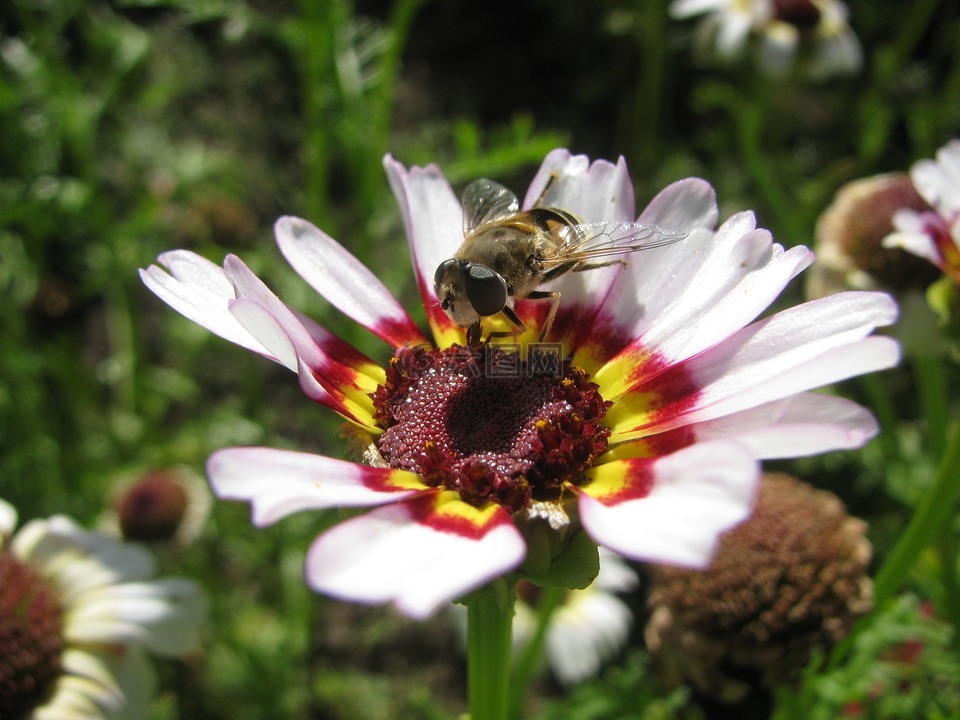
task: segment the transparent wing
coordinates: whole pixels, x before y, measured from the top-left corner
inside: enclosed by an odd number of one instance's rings
[[[653,225],[610,221],[595,223],[574,225],[566,228],[565,239],[543,257],[543,262],[548,265],[557,265],[613,256],[670,245],[684,239],[688,233],[679,230]]]
[[[520,207],[517,196],[510,190],[504,186],[492,180],[483,178],[470,183],[465,189],[462,196],[462,203],[464,211],[464,233],[468,233],[486,223],[517,215]]]

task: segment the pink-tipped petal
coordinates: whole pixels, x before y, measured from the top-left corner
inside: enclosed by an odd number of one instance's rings
[[[697,441],[731,440],[745,446],[756,459],[776,459],[802,457],[831,451],[858,448],[878,433],[877,421],[868,410],[845,398],[815,393],[800,394],[693,426]]]
[[[278,245],[287,260],[312,287],[338,309],[395,348],[410,344],[421,344],[427,341],[402,306],[371,271],[338,243],[306,220],[289,216],[279,218],[275,225],[275,234]]]
[[[897,312],[896,303],[886,294],[867,292],[847,292],[802,304],[750,325],[714,347],[636,386],[613,407],[607,417],[618,440],[622,440],[724,416],[861,374],[894,366],[899,359],[899,346],[894,340],[884,337],[865,337],[876,328],[894,322]],[[648,374],[641,368],[638,372],[641,378]]]
[[[341,507],[365,507],[395,502],[427,489],[416,474],[391,468],[377,468],[306,453],[258,447],[228,448],[215,452],[207,462],[207,472],[212,488],[218,497],[250,502],[252,506],[252,522],[258,526],[266,526],[301,510]]]
[[[542,207],[556,207],[568,211],[586,224],[607,221],[632,222],[635,216],[633,187],[623,157],[615,164],[605,160],[591,161],[584,155],[572,156],[565,149],[557,149],[548,154],[534,178],[524,199],[523,210],[530,209],[540,199]],[[549,182],[549,189],[543,193]]]
[[[168,271],[156,265],[140,271],[141,279],[150,290],[179,313],[224,339],[276,360],[264,346],[243,327],[229,311],[229,302],[236,298],[235,290],[221,267],[190,251],[177,250],[161,254],[157,259]]]
[[[268,309],[255,300],[247,298],[240,298],[230,302],[229,306],[231,313],[245,330],[267,349],[270,354],[278,362],[292,371],[297,372],[298,366],[298,353],[293,341],[280,322]]]
[[[720,533],[747,517],[760,470],[758,464],[744,449],[733,443],[712,442],[697,444],[668,455],[650,459],[619,460],[596,467],[588,473],[594,481],[580,489],[579,506],[581,521],[588,534],[597,542],[625,556],[638,560],[677,565],[703,567],[709,562]]]
[[[368,603],[393,602],[400,611],[418,620],[428,617],[444,604],[513,569],[522,562],[526,552],[524,540],[503,509],[495,505],[479,510],[458,500],[445,499],[445,494],[433,494],[399,504],[380,508],[340,524],[317,538],[307,555],[306,574],[308,583],[314,590],[345,600]]]
[[[610,394],[620,393],[627,385],[641,383],[644,379],[633,371],[641,365],[641,360],[654,350],[661,364],[673,364],[691,357],[726,339],[753,320],[772,303],[789,281],[812,262],[813,254],[805,247],[796,247],[786,251],[779,245],[771,244],[768,231],[754,230],[743,236],[726,263],[718,263],[719,267],[731,268],[729,273],[714,272],[714,279],[703,278],[693,282],[689,291],[680,293],[670,307],[664,308],[661,320],[595,373],[597,382],[603,382]],[[647,372],[654,370],[653,366],[646,365]]]
[[[406,168],[387,154],[382,162],[402,215],[410,247],[414,271],[428,321],[438,347],[447,347],[454,342],[463,342],[464,332],[454,324],[440,307],[434,288],[434,276],[440,263],[451,257],[463,241],[463,212],[459,201],[438,167],[434,165]]]
[[[671,245],[641,253],[630,259],[625,276],[613,288],[599,315],[598,331],[609,333],[610,328],[616,328],[622,336],[632,339],[639,338],[652,330],[675,327],[668,320],[678,306],[694,304],[704,305],[709,299],[721,297],[724,289],[729,289],[751,268],[761,261],[771,244],[769,235],[751,235],[756,229],[753,213],[740,213],[730,218],[714,233],[704,228],[691,228],[684,239]]]
[[[366,426],[373,426],[371,393],[375,390],[379,377],[369,377],[356,368],[349,367],[327,356],[294,314],[278,301],[272,305],[278,314],[273,313],[269,305],[249,297],[243,297],[231,303],[230,308],[235,317],[286,366],[299,374],[301,387],[309,397]]]

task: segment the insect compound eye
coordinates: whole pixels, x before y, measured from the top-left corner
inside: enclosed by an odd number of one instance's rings
[[[490,269],[481,265],[469,264],[466,282],[466,294],[474,310],[481,316],[489,316],[501,311],[505,307],[507,298],[507,288],[505,280],[497,273]]]
[[[459,265],[461,261],[452,258],[444,261],[436,268],[434,280],[435,289],[439,289],[439,287],[448,273]]]

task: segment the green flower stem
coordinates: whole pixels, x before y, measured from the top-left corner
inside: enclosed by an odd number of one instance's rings
[[[947,400],[950,396],[942,360],[936,356],[915,358],[914,362],[920,400],[927,426],[926,435],[930,452],[936,457],[943,457],[950,412]],[[956,628],[953,635],[955,648],[960,652],[960,585],[957,574],[957,541],[948,526],[937,538],[936,545],[939,556],[943,596],[942,607]],[[955,477],[955,482],[960,483],[960,478]]]
[[[523,648],[514,666],[512,677],[509,710],[509,718],[523,718],[523,707],[527,690],[539,665],[547,632],[555,610],[562,602],[568,590],[561,587],[548,587],[543,589],[537,608],[537,626],[533,635]]]
[[[954,425],[932,485],[928,489],[916,508],[909,524],[875,578],[875,599],[878,607],[886,603],[907,577],[922,551],[926,548],[943,532],[954,515],[960,493],[960,421]]]
[[[949,419],[948,393],[942,361],[940,357],[915,357],[914,363],[919,399],[927,425],[926,432],[930,451],[934,457],[942,457]]]
[[[859,380],[868,398],[870,408],[877,418],[880,428],[880,432],[877,438],[885,462],[891,463],[898,462],[901,454],[898,436],[896,430],[898,419],[897,411],[890,394],[888,385],[877,372],[860,377]]]
[[[515,591],[512,585],[508,587],[504,579],[500,579],[475,594],[468,606],[468,684],[470,715],[471,720],[507,720],[510,674],[512,620],[514,611]]]

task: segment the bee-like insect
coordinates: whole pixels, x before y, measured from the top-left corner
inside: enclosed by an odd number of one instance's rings
[[[626,262],[622,258],[602,259],[674,243],[687,236],[683,232],[654,225],[612,221],[586,224],[570,212],[556,207],[545,207],[541,204],[556,176],[552,176],[532,209],[521,212],[517,196],[503,185],[488,179],[480,179],[467,186],[462,197],[464,216],[464,241],[453,257],[441,263],[435,273],[434,286],[441,307],[455,324],[467,329],[467,344],[478,345],[481,337],[481,318],[501,313],[516,327],[511,331],[493,331],[489,337],[507,337],[523,333],[527,328],[512,308],[515,299],[549,300],[551,305],[539,336],[541,342],[550,330],[559,305],[560,291],[538,291],[539,286],[571,271],[578,272]]]

